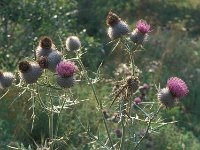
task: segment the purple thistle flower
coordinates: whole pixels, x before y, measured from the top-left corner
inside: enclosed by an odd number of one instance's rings
[[[148,90],[150,87],[147,83],[144,83],[143,86],[144,89]]]
[[[174,97],[181,98],[187,95],[189,91],[187,86],[185,82],[181,79],[177,77],[170,77],[172,78],[168,79],[167,84],[167,86],[170,91]]]
[[[75,66],[74,62],[63,60],[65,61],[61,61],[56,67],[56,71],[59,76],[64,77],[70,77],[74,75],[74,74],[78,69],[76,65]]]
[[[141,98],[140,97],[136,97],[133,102],[135,103],[133,104],[139,105],[141,102]]]
[[[118,128],[115,129],[115,133],[117,137],[117,138],[121,138],[122,137],[122,133],[120,129]]]
[[[151,25],[147,24],[147,22],[143,20],[139,20],[136,25],[137,30],[142,33],[145,34],[150,32],[150,26]]]

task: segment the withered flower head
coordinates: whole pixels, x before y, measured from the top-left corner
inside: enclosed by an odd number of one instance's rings
[[[40,47],[42,47],[44,49],[50,49],[52,46],[52,42],[51,38],[50,38],[46,36],[42,37],[39,43]]]
[[[126,78],[126,83],[129,88],[134,92],[132,93],[136,92],[139,87],[139,82],[140,84],[138,77],[130,76]]]
[[[118,23],[121,19],[120,17],[111,11],[110,11],[107,16],[106,20],[106,24],[109,26],[113,26]]]
[[[22,72],[23,73],[29,70],[31,67],[30,63],[27,61],[21,61],[18,65],[18,67],[21,73]]]
[[[38,61],[37,61],[40,67],[44,69],[44,68],[48,68],[48,57],[46,56],[41,56]]]

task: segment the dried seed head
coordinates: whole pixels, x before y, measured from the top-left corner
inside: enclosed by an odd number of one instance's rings
[[[31,67],[30,63],[27,61],[21,61],[18,65],[18,67],[21,73],[22,72],[23,73],[28,71]]]
[[[131,91],[131,92],[135,93],[139,87],[139,82],[140,84],[138,77],[137,77],[130,76],[126,78],[126,83],[128,87]]]
[[[52,46],[52,42],[51,38],[50,38],[46,36],[42,37],[39,43],[40,47],[42,47],[44,49],[50,49]]]
[[[106,24],[109,26],[113,26],[117,24],[121,19],[120,17],[111,11],[110,11],[107,16],[106,20]]]
[[[41,56],[38,61],[37,61],[40,67],[44,69],[47,68],[48,68],[48,57],[46,56]]]

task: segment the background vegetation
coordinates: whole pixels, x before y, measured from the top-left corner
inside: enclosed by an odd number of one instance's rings
[[[89,70],[96,71],[100,63],[104,60],[102,72],[105,73],[107,78],[117,78],[114,76],[115,68],[121,63],[127,62],[126,55],[118,48],[115,52],[111,54],[111,45],[107,44],[109,40],[106,34],[106,28],[105,19],[109,10],[112,10],[129,23],[133,29],[135,26],[135,22],[139,19],[145,19],[151,24],[152,28],[148,43],[144,45],[145,50],[135,55],[136,65],[138,65],[142,72],[141,80],[148,83],[165,85],[167,79],[171,76],[177,76],[182,78],[188,83],[190,91],[189,95],[183,100],[180,106],[172,109],[168,109],[161,114],[163,118],[168,118],[168,120],[177,120],[178,123],[166,127],[160,130],[160,132],[152,135],[151,140],[144,141],[144,149],[189,150],[195,150],[200,149],[200,114],[199,110],[200,106],[199,96],[200,82],[200,21],[199,17],[200,11],[200,2],[197,0],[176,0],[172,1],[164,0],[114,0],[110,1],[106,0],[48,0],[44,1],[34,0],[0,0],[0,68],[3,70],[16,71],[18,61],[28,57],[34,57],[33,52],[41,36],[46,35],[50,36],[59,49],[63,48],[65,39],[70,35],[76,35],[80,37],[82,44],[87,52],[83,57],[83,61]],[[31,113],[29,109],[30,104],[27,100],[28,95],[25,95],[12,105],[10,105],[18,93],[17,89],[13,88],[11,93],[0,101],[0,149],[8,149],[7,145],[17,145],[22,143],[27,148],[29,144],[33,145],[32,137],[37,143],[44,143],[45,138],[48,137],[48,122],[47,117],[39,111],[37,111],[34,129],[31,133]],[[87,85],[74,87],[73,91],[82,99],[89,97],[90,100],[78,104],[76,108],[68,110],[63,116],[60,133],[70,130],[72,132],[66,132],[64,138],[67,143],[69,149],[95,149],[89,137],[84,134],[84,130],[81,126],[76,116],[80,116],[81,121],[91,124],[92,130],[95,134],[96,129],[100,128],[99,122],[101,122],[100,116],[95,111],[95,103],[92,94],[88,93]],[[98,91],[104,101],[109,99],[105,96],[112,89],[111,85],[105,86],[99,84]],[[148,96],[153,98],[153,95]]]

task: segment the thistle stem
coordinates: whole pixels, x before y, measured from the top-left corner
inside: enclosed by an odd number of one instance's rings
[[[102,100],[98,99],[97,94],[95,88],[88,75],[87,71],[84,66],[78,53],[77,54],[78,59],[77,59],[81,67],[84,72],[85,77],[87,80],[92,89],[92,91],[94,95],[96,101],[101,110],[103,110],[103,106],[101,101]],[[102,111],[101,112],[103,120],[104,124],[104,125],[106,129],[107,134],[112,148],[114,150],[113,143],[110,135],[106,121],[106,120]]]
[[[159,106],[158,110],[156,111],[154,115],[150,118],[148,124],[147,123],[147,128],[144,135],[140,140],[138,143],[137,141],[137,143],[133,150],[136,150],[144,139],[147,135],[149,131],[151,124],[154,118],[156,117],[160,110],[162,106]]]
[[[125,143],[124,145],[125,141],[126,133],[125,118],[125,108],[126,106],[124,104],[124,100],[122,100],[120,108],[120,110],[122,114],[121,118],[122,132],[122,136],[121,141],[120,150],[124,150],[124,147]]]

